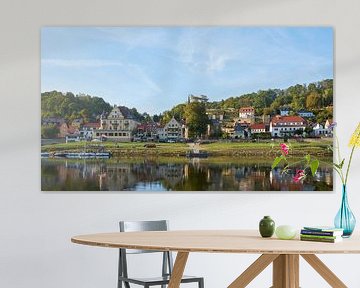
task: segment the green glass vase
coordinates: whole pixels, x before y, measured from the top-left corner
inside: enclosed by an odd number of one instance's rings
[[[265,238],[268,237],[272,237],[274,233],[275,229],[275,223],[271,218],[270,216],[264,216],[264,217],[259,223],[259,231],[261,236]]]

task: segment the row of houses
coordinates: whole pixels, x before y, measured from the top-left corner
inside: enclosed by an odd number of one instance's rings
[[[160,123],[141,123],[134,117],[129,109],[123,106],[118,106],[114,105],[112,111],[108,114],[103,113],[100,117],[100,121],[95,123],[83,123],[80,121],[74,121],[69,125],[60,119],[46,119],[45,123],[56,124],[59,128],[59,133],[58,137],[63,138],[65,137],[67,141],[94,140],[92,139],[119,141],[125,142],[146,140],[147,141],[160,141],[177,142],[188,138],[188,130],[184,121],[178,121],[173,117],[169,122],[164,125],[160,125]],[[297,135],[303,135],[307,126],[312,132],[313,136],[332,136],[331,123],[329,120],[325,124],[317,123],[312,127],[305,118],[299,115],[293,116],[286,115],[266,116],[256,117],[254,107],[242,107],[239,109],[228,109],[227,113],[231,113],[232,117],[226,119],[223,114],[219,113],[213,109],[208,110],[209,123],[207,133],[205,136],[210,137],[216,131],[221,134],[229,138],[238,139],[246,139],[259,134],[266,134],[272,137],[281,137]],[[205,99],[197,99],[189,97],[189,101],[200,101]]]

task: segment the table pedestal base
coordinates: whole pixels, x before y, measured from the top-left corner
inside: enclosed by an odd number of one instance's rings
[[[263,254],[252,264],[235,280],[227,288],[243,288],[245,287],[270,264],[273,263],[273,283],[271,288],[299,288],[299,254]],[[347,286],[314,254],[302,254],[301,256],[316,270],[331,287],[336,288],[346,288]]]
[[[280,288],[284,287],[295,288],[299,288],[299,255],[281,254],[273,261],[273,284],[272,288]]]
[[[264,270],[269,265],[273,262],[273,283],[271,288],[299,288],[299,254],[263,254],[254,262],[236,279],[227,288],[244,288]],[[332,288],[348,288],[315,254],[300,254],[319,274]],[[181,279],[185,268],[189,253],[190,252],[178,252],[174,266],[173,271],[168,288],[179,288]]]

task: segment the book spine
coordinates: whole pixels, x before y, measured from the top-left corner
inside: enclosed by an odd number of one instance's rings
[[[306,235],[310,235],[327,236],[334,236],[334,232],[328,231],[323,231],[307,230],[303,230],[305,229],[301,230],[301,234]]]
[[[310,235],[300,234],[301,237],[306,238],[314,238],[323,239],[321,238],[328,239],[334,239],[342,237],[340,236],[331,236],[315,235]]]
[[[317,238],[301,237],[301,239],[300,237],[301,241],[308,241],[319,242],[334,243],[336,242],[336,239],[331,239],[321,238]]]

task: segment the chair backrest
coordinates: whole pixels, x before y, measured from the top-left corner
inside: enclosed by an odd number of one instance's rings
[[[158,251],[143,250],[129,249],[119,249],[119,276],[123,276],[128,277],[127,266],[127,259],[126,254],[154,253],[159,253],[159,252],[163,253],[162,274],[163,276],[168,275],[172,273],[173,261],[171,253],[168,251],[164,252]],[[167,231],[169,227],[167,220],[160,220],[156,221],[119,221],[120,228],[120,232],[129,232],[152,231]]]
[[[151,231],[167,231],[169,226],[167,220],[158,220],[154,221],[121,221],[119,222],[120,228],[120,232],[130,232]],[[126,254],[134,254],[147,253],[151,253],[160,252],[158,251],[142,250],[130,249],[126,249]]]

